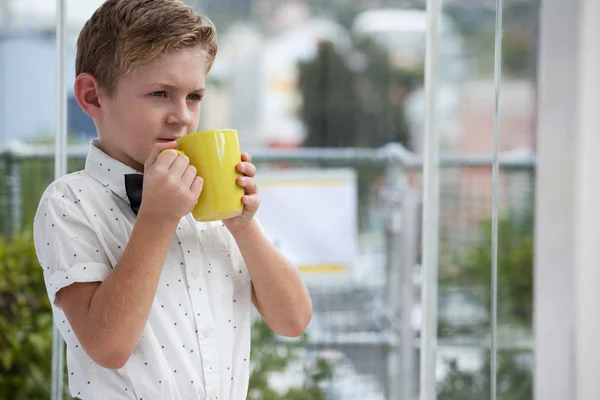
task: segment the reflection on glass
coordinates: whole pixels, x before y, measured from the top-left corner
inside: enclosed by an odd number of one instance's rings
[[[445,344],[439,355],[441,398],[490,398],[490,356],[489,352],[491,315],[491,221],[492,167],[464,166],[460,168],[445,168],[441,174],[439,340]],[[532,366],[533,210],[533,166],[516,169],[500,169],[499,195],[498,322],[498,343],[499,349],[497,366],[498,398],[531,399],[533,374]],[[453,140],[450,134],[446,142],[453,153],[468,155],[491,155],[493,150],[495,9],[491,3],[460,5],[447,0],[444,11],[458,21],[464,44],[464,57],[468,69],[456,93],[458,118]],[[500,99],[500,153],[510,152],[517,156],[534,152],[535,62],[537,3],[526,1],[504,2],[502,61],[503,72]]]
[[[377,149],[393,141],[418,154],[422,153],[425,106],[423,83],[426,17],[423,1],[359,0],[187,0],[189,4],[208,14],[219,30],[219,53],[209,77],[199,130],[227,127],[239,130],[242,148],[274,151],[303,148],[346,148]],[[440,399],[485,399],[489,397],[490,249],[491,167],[468,166],[466,156],[492,153],[494,9],[489,1],[446,0],[441,24],[438,105],[442,153],[459,155],[462,165],[443,168],[440,177],[439,334],[438,385]],[[401,378],[401,356],[391,344],[393,340],[413,340],[415,360],[421,319],[419,265],[404,266],[414,277],[414,309],[411,315],[401,315],[388,290],[392,269],[401,266],[387,264],[399,242],[389,241],[394,225],[389,208],[394,206],[383,164],[371,163],[296,160],[288,162],[257,162],[263,170],[351,167],[357,171],[358,200],[357,225],[358,255],[346,275],[325,274],[309,277],[315,313],[305,339],[295,343],[282,342],[258,321],[254,332],[253,369],[249,399],[263,399],[272,390],[282,399],[393,399],[393,382]],[[55,130],[55,82],[54,1],[13,0],[0,3],[0,146],[13,141],[39,145],[52,143]],[[504,398],[514,400],[531,399],[532,305],[533,169],[525,168],[500,170],[499,335],[500,348],[498,376]],[[501,100],[501,150],[525,156],[534,149],[535,56],[538,3],[531,0],[506,0],[504,14],[503,80]],[[53,160],[25,158],[17,164],[3,153],[0,178],[0,223],[7,234],[15,225],[29,226],[41,192],[52,178]],[[102,0],[69,1],[68,108],[69,143],[86,145],[95,135],[94,126],[73,100],[75,41],[82,24]],[[422,190],[420,167],[402,168],[397,187]],[[44,398],[44,386],[32,376],[23,390],[26,398]],[[22,353],[14,355],[24,366],[38,362],[34,355]],[[412,338],[397,336],[404,322],[413,328]],[[71,157],[68,170],[81,168],[81,157]],[[415,364],[411,375],[417,392],[419,366]],[[50,344],[42,341],[40,353],[49,354]],[[420,239],[418,228],[405,233]],[[48,382],[49,367],[39,372]],[[45,335],[48,325],[38,325]]]

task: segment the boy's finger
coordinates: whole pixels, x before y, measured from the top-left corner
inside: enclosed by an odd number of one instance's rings
[[[188,189],[192,184],[194,180],[197,176],[197,171],[195,167],[191,165],[188,165],[182,175],[181,181],[182,179],[182,184],[187,185]]]
[[[169,149],[176,149],[177,145],[174,141],[173,142],[161,143],[157,143],[153,146],[151,151],[147,159],[145,167],[147,169],[156,163],[159,155],[161,151]],[[174,154],[169,157],[165,157],[168,158],[162,162],[167,162],[166,166],[168,167],[176,158],[177,154],[173,152]],[[160,159],[164,159],[161,156]],[[170,151],[166,153],[171,153]]]
[[[258,187],[255,180],[253,178],[247,177],[239,177],[238,180],[238,184],[244,188],[246,193],[250,195],[255,194],[258,192]]]
[[[249,177],[254,177],[256,173],[256,168],[252,163],[248,162],[240,162],[237,167],[238,171]]]
[[[196,176],[193,181],[191,186],[190,189],[191,192],[194,197],[199,198],[200,195],[202,191],[203,185],[204,182],[202,178],[198,176]]]
[[[180,155],[172,151],[166,151],[163,155],[159,155],[159,160],[164,156],[166,157],[168,153],[170,157],[172,152],[174,154],[174,159],[172,163],[168,167],[170,171],[178,177],[183,176],[186,170],[189,165],[189,158],[185,155]],[[157,162],[158,164],[158,159]]]
[[[256,195],[244,195],[242,199],[242,201],[247,209],[254,211],[258,209],[260,202],[260,198]]]
[[[248,153],[243,153],[242,156],[242,161],[244,161],[250,163],[252,162],[252,158],[250,154]]]
[[[173,166],[179,158],[179,154],[174,151],[174,149],[165,149],[169,151],[164,151],[164,153],[159,153],[153,165],[155,168],[159,168],[167,170],[173,167]],[[183,169],[180,168],[176,173],[179,173],[179,177],[183,173]]]

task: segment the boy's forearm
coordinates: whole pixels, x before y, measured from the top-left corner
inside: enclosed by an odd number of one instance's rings
[[[128,243],[120,259],[114,269],[96,291],[90,303],[87,318],[88,333],[94,336],[101,351],[106,351],[110,348],[117,353],[116,357],[126,362],[142,334],[149,315],[167,253],[177,226],[177,221],[164,222],[156,220],[150,215],[139,214]]]
[[[305,330],[312,317],[312,303],[306,287],[302,281],[297,269],[269,242],[260,229],[257,223],[253,222],[241,229],[231,231],[234,237],[247,266],[254,286],[256,306],[268,325],[278,334],[284,336],[298,336]]]

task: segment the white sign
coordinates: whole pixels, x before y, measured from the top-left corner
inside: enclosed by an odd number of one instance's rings
[[[304,274],[325,274],[332,275],[347,274],[356,256],[358,229],[356,173],[351,169],[295,169],[293,170],[259,171],[256,176],[261,204],[257,216],[268,237],[300,270]]]

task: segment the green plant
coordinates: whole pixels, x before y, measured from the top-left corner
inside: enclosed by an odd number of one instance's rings
[[[409,129],[404,113],[405,102],[409,94],[417,87],[422,84],[423,72],[421,67],[413,69],[401,69],[393,67],[387,52],[373,41],[365,39],[357,39],[352,50],[353,57],[337,50],[333,43],[325,41],[320,43],[316,59],[299,63],[299,86],[303,101],[300,115],[306,126],[308,132],[303,146],[310,147],[379,147],[389,142],[399,142],[409,147]],[[353,66],[350,59],[363,60],[360,67]]]
[[[291,387],[283,395],[269,386],[269,374],[273,372],[282,372],[293,362],[299,360],[298,350],[307,345],[307,335],[305,334],[298,340],[284,344],[278,340],[276,335],[261,318],[253,324],[252,335],[251,373],[250,377],[248,399],[253,400],[326,400],[326,394],[321,388],[330,381],[333,375],[333,367],[328,361],[318,358],[313,367],[304,367],[304,384],[300,387]]]
[[[0,237],[0,397],[15,400],[45,399],[50,397],[52,341],[52,314],[45,287],[41,269],[38,263],[32,238],[31,232],[26,231],[10,238]]]
[[[474,373],[462,371],[455,360],[446,360],[448,371],[447,377],[438,387],[438,400],[480,400],[489,398],[490,392],[490,358],[488,353],[481,371]],[[533,396],[533,378],[530,369],[519,362],[519,352],[503,352],[498,358],[497,378],[498,386],[497,399],[502,400],[531,400]]]
[[[11,236],[13,231],[20,231],[22,226],[31,226],[42,194],[48,185],[54,178],[54,160],[50,158],[31,158],[18,160],[6,157],[0,163],[0,227],[7,236]],[[68,159],[67,166],[69,172],[83,169],[85,160],[73,157]],[[13,214],[13,210],[19,210],[18,214]],[[17,178],[13,180],[13,176]]]
[[[499,249],[498,255],[499,317],[499,324],[510,328],[509,332],[522,330],[530,331],[532,324],[533,300],[533,215],[532,208],[523,213],[511,212],[500,218],[498,226]],[[440,280],[440,286],[444,288],[467,288],[472,293],[476,292],[475,301],[480,302],[488,312],[487,319],[484,324],[449,328],[446,321],[440,321],[440,336],[460,335],[475,336],[483,334],[486,338],[489,328],[491,297],[491,220],[486,220],[481,223],[481,234],[475,245],[467,250],[457,271]],[[499,354],[497,368],[498,398],[508,400],[530,400],[533,395],[533,375],[529,360],[532,356],[531,351],[514,351],[504,350]],[[474,373],[461,370],[455,359],[445,360],[449,371],[446,377],[438,386],[438,399],[443,400],[477,400],[489,398],[490,384],[490,358],[487,352],[481,371]]]
[[[354,72],[350,69],[343,55],[339,53],[333,44],[329,42],[324,42],[319,45],[318,55],[314,60],[299,64],[299,86],[303,101],[301,116],[307,128],[308,135],[304,143],[305,147],[345,147],[354,145],[357,139],[357,131],[359,103],[353,87],[355,76]]]
[[[499,306],[503,322],[531,329],[533,308],[533,256],[534,252],[533,221],[533,212],[529,210],[523,213],[510,213],[499,219],[498,228],[498,272]],[[476,288],[482,291],[481,299],[483,299],[485,308],[489,310],[491,306],[491,262],[492,258],[491,247],[491,220],[481,222],[480,236],[475,245],[467,250],[458,273],[440,283],[445,286],[458,286]]]
[[[528,78],[534,73],[536,64],[535,53],[535,42],[533,33],[523,29],[515,29],[514,27],[504,32],[502,44],[502,61],[503,73],[508,76],[514,78]],[[479,63],[478,69],[480,73],[491,74],[494,68],[494,58],[495,32],[493,24],[488,24],[488,28],[485,29],[476,36],[472,36],[469,41],[474,48],[475,53]]]

